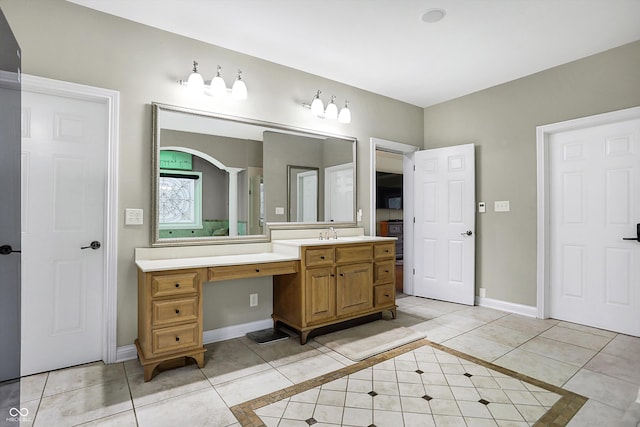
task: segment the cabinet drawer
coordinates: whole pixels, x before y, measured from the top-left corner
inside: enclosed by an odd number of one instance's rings
[[[394,277],[395,267],[395,260],[389,260],[387,261],[379,261],[375,263],[374,275],[374,279],[375,283],[381,283],[393,281]]]
[[[211,267],[208,270],[208,280],[213,281],[230,280],[234,279],[258,277],[285,274],[289,274],[297,272],[298,268],[298,261],[286,261],[267,263]]]
[[[152,297],[158,297],[180,295],[196,293],[198,289],[198,272],[192,272],[190,273],[170,274],[162,275],[154,274],[151,279],[151,291]]]
[[[395,291],[393,282],[388,284],[380,285],[374,287],[374,305],[376,308],[381,306],[392,305],[395,300]]]
[[[306,266],[331,265],[335,261],[335,257],[334,248],[322,248],[306,249],[304,258]]]
[[[157,300],[152,302],[152,326],[161,326],[177,322],[196,321],[198,318],[198,297],[193,297],[191,298],[187,298],[171,300]]]
[[[199,332],[198,323],[193,323],[180,326],[158,329],[153,331],[152,342],[153,352],[155,353],[173,351],[186,348],[193,346],[197,346],[199,343]]]
[[[395,241],[389,241],[391,242],[380,243],[374,244],[374,255],[375,259],[394,258],[395,256]]]
[[[372,257],[372,247],[369,243],[365,245],[351,246],[342,247],[342,246],[336,247],[336,263],[340,263],[362,261],[371,261]]]

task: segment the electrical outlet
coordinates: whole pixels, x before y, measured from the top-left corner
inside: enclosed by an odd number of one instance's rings
[[[254,307],[258,306],[258,294],[256,293],[252,294],[250,294],[250,307]]]
[[[479,288],[479,297],[482,298],[486,298],[486,288],[481,288],[483,287]]]
[[[481,213],[485,213],[486,211],[486,206],[485,202],[479,202],[478,205],[478,212]]]

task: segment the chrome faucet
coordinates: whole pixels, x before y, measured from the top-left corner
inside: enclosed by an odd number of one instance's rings
[[[331,227],[323,232],[320,232],[319,236],[319,240],[330,240],[332,237],[337,240],[337,230],[336,232],[333,226],[331,226]]]

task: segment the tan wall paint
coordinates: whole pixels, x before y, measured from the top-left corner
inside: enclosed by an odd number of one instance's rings
[[[175,35],[60,0],[0,0],[0,5],[22,49],[22,64],[24,73],[120,91],[119,202],[118,249],[118,311],[117,340],[119,346],[132,344],[137,334],[136,269],[133,260],[133,248],[148,246],[150,241],[149,214],[150,210],[151,142],[151,101],[159,102],[279,123],[288,123],[295,126],[358,137],[358,205],[364,212],[362,224],[367,226],[369,214],[369,137],[376,137],[421,146],[423,142],[423,109],[309,74],[188,38]],[[212,329],[253,320],[270,318],[271,289],[266,289],[257,308],[248,308],[248,293],[256,291],[257,281],[236,281],[236,286],[226,286],[230,294],[223,299],[212,288],[204,293],[205,329]],[[198,60],[204,77],[210,79],[219,63],[223,68],[228,85],[232,82],[234,70],[241,68],[250,93],[248,101],[240,103],[231,100],[191,99],[175,81],[187,78],[193,59]],[[309,102],[317,89],[351,101],[353,121],[349,126],[314,118],[299,105],[303,102]],[[144,208],[146,226],[124,226],[123,214],[126,207]],[[232,318],[208,314],[234,312]]]
[[[477,215],[477,235],[476,288],[485,287],[487,297],[532,306],[536,306],[536,126],[627,108],[640,105],[640,42],[636,42],[425,109],[425,148],[433,148],[468,143],[476,143],[476,199],[487,203],[487,213]],[[493,213],[493,202],[497,200],[511,200],[511,213]]]

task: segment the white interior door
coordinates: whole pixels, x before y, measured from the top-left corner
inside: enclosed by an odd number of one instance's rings
[[[312,170],[310,171],[302,172],[297,174],[297,199],[298,203],[297,214],[297,221],[302,222],[314,222],[318,221],[317,215],[318,211],[318,170]]]
[[[414,295],[470,305],[474,304],[475,294],[475,165],[473,144],[419,151],[414,154],[415,165],[414,184],[414,211],[415,215],[414,238]]]
[[[554,318],[640,336],[640,242],[621,239],[637,236],[636,224],[640,222],[640,119],[556,133],[549,138],[550,240],[549,244],[550,274],[549,315]]]
[[[24,207],[22,223],[22,348],[21,371],[24,375],[102,359],[103,331],[104,248],[90,247],[92,241],[104,242],[104,224],[105,177],[107,153],[107,105],[100,103],[23,91],[22,106],[23,131],[22,148],[23,167],[22,190]]]
[[[354,222],[354,213],[353,163],[344,164],[325,168],[324,172],[325,176],[325,221],[347,221]]]

